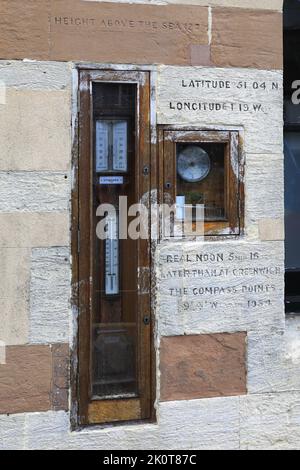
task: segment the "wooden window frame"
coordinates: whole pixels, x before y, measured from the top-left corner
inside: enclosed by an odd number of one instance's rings
[[[74,151],[76,185],[73,190],[72,207],[73,304],[78,314],[78,333],[74,349],[72,373],[72,428],[91,425],[138,421],[155,419],[154,403],[155,391],[155,357],[153,341],[154,322],[151,301],[151,266],[150,231],[148,240],[138,240],[138,284],[143,287],[138,296],[138,310],[139,362],[139,398],[102,400],[92,401],[90,380],[91,374],[91,330],[92,288],[90,251],[91,237],[91,207],[93,168],[93,141],[92,82],[109,82],[135,84],[137,89],[136,121],[137,125],[136,140],[136,158],[137,198],[150,206],[150,197],[152,180],[151,171],[146,174],[142,171],[146,167],[151,169],[151,123],[150,72],[145,70],[85,69],[79,69],[77,132],[77,140]],[[151,322],[147,328],[143,321],[144,316],[150,316]]]
[[[225,158],[225,209],[228,221],[205,222],[204,227],[204,234],[206,237],[235,236],[239,236],[243,235],[244,223],[244,164],[242,156],[240,131],[234,130],[204,130],[198,127],[192,126],[167,126],[163,125],[158,127],[159,190],[158,195],[160,203],[166,203],[171,200],[174,204],[176,200],[176,145],[182,143],[221,143],[226,145]],[[168,179],[172,180],[172,184],[170,189],[165,188]]]

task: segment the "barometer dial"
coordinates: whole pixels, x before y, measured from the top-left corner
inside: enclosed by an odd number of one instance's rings
[[[190,145],[185,148],[179,153],[177,163],[177,170],[180,177],[185,181],[190,183],[194,183],[199,182],[206,178],[210,171],[211,167],[211,163],[210,158],[208,154],[205,150],[198,146],[194,145]]]

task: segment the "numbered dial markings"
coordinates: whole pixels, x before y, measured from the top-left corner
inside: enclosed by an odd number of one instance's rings
[[[207,152],[200,147],[195,145],[190,145],[180,152],[178,156],[177,165],[177,170],[180,177],[185,181],[190,183],[194,183],[199,182],[206,178],[210,172],[211,168],[211,163],[210,158]]]

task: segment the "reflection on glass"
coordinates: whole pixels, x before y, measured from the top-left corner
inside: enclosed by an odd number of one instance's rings
[[[94,398],[99,397],[104,398],[122,396],[127,396],[135,393],[136,385],[135,354],[135,325],[127,325],[121,324],[119,325],[96,325],[94,329],[94,349],[93,392]]]
[[[96,172],[127,172],[127,140],[128,126],[127,121],[111,120],[97,120],[95,128],[96,136],[95,140],[96,152]]]
[[[105,241],[105,295],[119,295],[119,250],[118,229],[118,225],[117,214],[115,213],[114,215],[110,214],[107,218],[107,227],[108,237]]]
[[[136,194],[135,130],[136,122],[136,85],[113,83],[93,83],[94,157],[93,215],[94,219],[92,260],[93,266],[93,293],[92,298],[93,308],[92,345],[91,395],[93,400],[99,400],[138,396],[138,390],[137,313],[137,243],[131,240],[119,240],[118,231],[119,212],[118,206],[119,196],[127,196],[128,206],[135,202]],[[106,215],[107,240],[99,240],[96,235],[96,227],[99,220],[96,215],[99,204],[108,204],[116,210]]]
[[[286,132],[285,135],[285,206],[286,244],[286,269],[300,269],[300,247],[299,243],[300,227],[300,133],[296,132]]]
[[[205,221],[216,221],[225,220],[226,216],[225,211],[225,146],[222,144],[214,144],[206,143],[194,144],[177,144],[177,194],[176,198],[177,206],[177,216],[181,221],[184,216],[184,206],[193,206],[193,220],[196,221],[196,205],[205,205]]]

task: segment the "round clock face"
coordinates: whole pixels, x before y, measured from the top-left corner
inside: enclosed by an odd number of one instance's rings
[[[206,151],[199,147],[194,145],[190,145],[180,152],[178,156],[177,167],[178,173],[183,180],[190,183],[199,182],[206,178],[210,172],[211,166],[211,162],[209,156]]]

